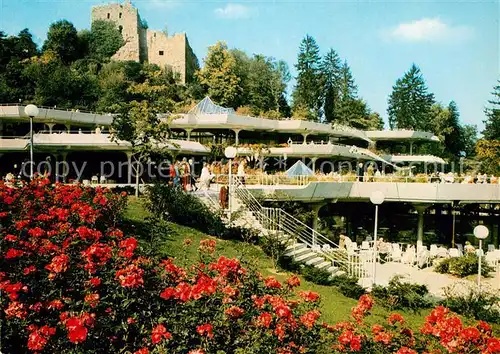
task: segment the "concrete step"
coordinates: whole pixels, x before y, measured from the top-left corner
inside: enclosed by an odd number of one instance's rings
[[[307,266],[308,265],[313,265],[313,266],[317,264],[322,263],[324,260],[324,258],[320,257],[315,257],[305,262]]]
[[[291,245],[286,248],[286,251],[289,251],[299,249],[307,248],[307,245],[302,243],[295,243]]]
[[[285,253],[284,256],[289,257],[293,257],[298,256],[305,253],[310,253],[311,251],[307,247],[305,248],[300,248],[291,250]]]
[[[323,261],[323,262],[315,264],[314,266],[319,269],[325,269],[331,266],[331,262],[325,261]]]
[[[303,253],[298,256],[295,256],[294,259],[297,262],[301,262],[306,261],[317,256],[316,253],[309,250],[308,251],[308,252]]]
[[[337,274],[337,273],[339,269],[339,268],[335,266],[331,266],[329,267],[325,270],[332,274]]]

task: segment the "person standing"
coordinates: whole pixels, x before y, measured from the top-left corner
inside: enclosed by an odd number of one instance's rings
[[[173,184],[174,182],[174,187],[178,187],[180,184],[180,165],[179,161],[176,161],[174,167],[174,177]]]
[[[211,175],[209,170],[208,165],[205,161],[201,172],[200,181],[200,189],[203,190],[208,190],[210,186]]]
[[[245,184],[245,160],[241,160],[238,166],[237,172],[237,176],[241,183],[244,184]]]

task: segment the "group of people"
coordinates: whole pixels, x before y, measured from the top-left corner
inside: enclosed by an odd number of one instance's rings
[[[169,170],[169,183],[176,187],[181,187],[185,191],[193,191],[197,189],[196,185],[196,181],[191,167],[193,162],[190,158],[189,162],[185,157],[180,161],[176,161],[170,165]]]

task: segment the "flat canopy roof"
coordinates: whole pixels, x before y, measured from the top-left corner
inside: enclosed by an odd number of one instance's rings
[[[376,141],[400,141],[423,140],[430,141],[439,142],[439,138],[433,134],[429,132],[408,130],[389,130],[375,131],[366,131],[366,136],[370,139]]]

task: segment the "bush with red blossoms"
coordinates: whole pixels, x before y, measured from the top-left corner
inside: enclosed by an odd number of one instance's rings
[[[141,353],[169,352],[178,353],[206,353],[242,351],[246,353],[293,352],[315,353],[321,345],[318,303],[319,295],[307,291],[298,296],[293,290],[301,281],[293,277],[285,286],[273,278],[263,278],[254,270],[244,268],[238,260],[214,256],[215,243],[213,239],[203,240],[199,246],[200,263],[187,268],[176,265],[173,259],[158,260],[144,257],[135,238],[126,236],[117,227],[127,199],[106,189],[85,187],[78,185],[50,185],[46,179],[36,179],[28,184],[19,184],[13,187],[0,183],[0,218],[1,232],[0,277],[2,325],[2,353],[42,352],[47,353],[116,353],[120,352]],[[187,242],[185,247],[198,247]]]
[[[320,353],[343,352],[408,354],[417,352],[500,353],[500,342],[491,335],[491,328],[483,322],[468,328],[453,314],[443,308],[434,309],[420,332],[407,328],[403,317],[392,314],[386,323],[369,328],[364,321],[373,306],[373,299],[364,295],[352,312],[353,321],[332,325],[324,324],[319,309],[320,295],[309,291],[295,291],[301,280],[294,275],[283,284],[273,277],[264,277],[250,267],[245,267],[239,260],[216,256],[214,239],[204,240],[199,246],[186,241],[185,247],[199,247],[200,262],[188,267],[179,266],[174,259],[156,259],[145,257],[137,241],[117,228],[127,199],[106,189],[85,187],[78,185],[50,185],[46,179],[36,179],[29,184],[19,184],[14,187],[0,183],[0,273],[1,353],[180,353],[197,354],[220,353]]]

